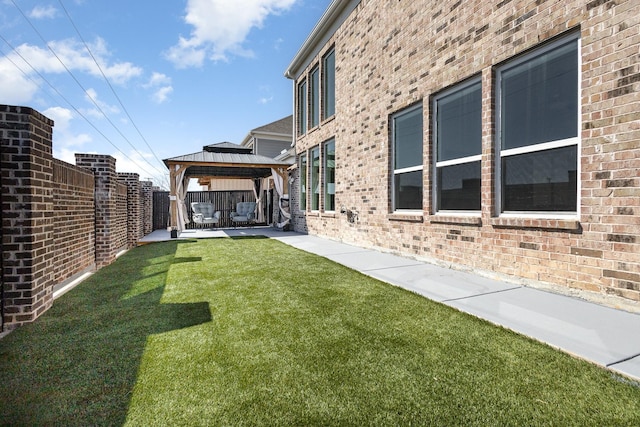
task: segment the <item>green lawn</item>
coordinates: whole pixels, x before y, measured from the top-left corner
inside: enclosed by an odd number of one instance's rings
[[[640,387],[609,372],[455,310],[375,280],[321,258],[265,238],[166,242],[135,248],[56,301],[52,309],[34,323],[18,329],[0,341],[0,425],[139,425],[143,426],[294,425],[465,425],[640,425]]]

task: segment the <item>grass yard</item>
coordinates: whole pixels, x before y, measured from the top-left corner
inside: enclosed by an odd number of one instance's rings
[[[455,310],[372,279],[320,257],[302,252],[271,239],[249,238],[166,242],[135,248],[56,301],[52,309],[34,323],[18,329],[0,341],[0,425],[129,425],[133,426],[294,425],[342,425],[365,426],[402,425],[640,425],[640,387],[609,372]]]

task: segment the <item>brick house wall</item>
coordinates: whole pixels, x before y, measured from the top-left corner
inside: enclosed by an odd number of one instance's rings
[[[54,234],[54,271],[53,282],[58,284],[81,272],[95,269],[95,243],[94,239],[95,227],[95,208],[94,193],[95,187],[93,174],[89,171],[53,158]]]
[[[446,0],[436,3],[424,1],[361,0],[339,26],[322,40],[294,77],[294,85],[308,75],[330,49],[335,49],[335,115],[295,139],[298,156],[334,137],[336,142],[336,212],[299,212],[299,177],[292,197],[295,229],[368,247],[374,247],[461,268],[472,268],[487,275],[504,276],[526,283],[580,295],[610,305],[637,308],[640,297],[640,73],[640,17],[637,0],[549,1],[514,0],[497,2]],[[578,147],[578,219],[497,215],[496,172],[496,68],[507,61],[571,32],[579,33],[580,80],[580,141]],[[436,215],[433,203],[433,147],[431,103],[434,95],[472,77],[479,77],[482,87],[481,215]],[[423,107],[423,211],[421,215],[394,214],[391,202],[391,115],[415,104]],[[351,223],[339,211],[342,206],[358,212],[358,220]]]

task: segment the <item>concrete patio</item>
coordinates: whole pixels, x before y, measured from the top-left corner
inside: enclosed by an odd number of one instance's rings
[[[468,272],[451,269],[408,258],[354,246],[323,238],[292,232],[282,232],[269,227],[202,230],[184,230],[177,239],[216,238],[247,236],[264,236],[275,239],[302,250],[322,256],[377,279],[403,288],[537,340],[573,355],[634,379],[640,382],[640,315],[603,306],[579,299],[496,279],[492,279]],[[158,229],[141,240],[142,244],[171,240],[170,232]]]

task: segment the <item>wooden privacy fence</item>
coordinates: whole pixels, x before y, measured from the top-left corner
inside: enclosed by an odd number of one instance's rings
[[[209,202],[213,204],[216,210],[221,211],[221,218],[216,227],[229,227],[233,226],[230,217],[230,213],[235,209],[236,203],[246,201],[254,201],[255,197],[253,191],[201,191],[197,192],[188,192],[185,200],[185,204],[187,208],[187,216],[191,222],[185,226],[188,229],[192,229],[198,226],[191,221],[192,215],[191,202]],[[169,192],[159,192],[157,191],[153,193],[153,229],[167,229],[169,222]]]

